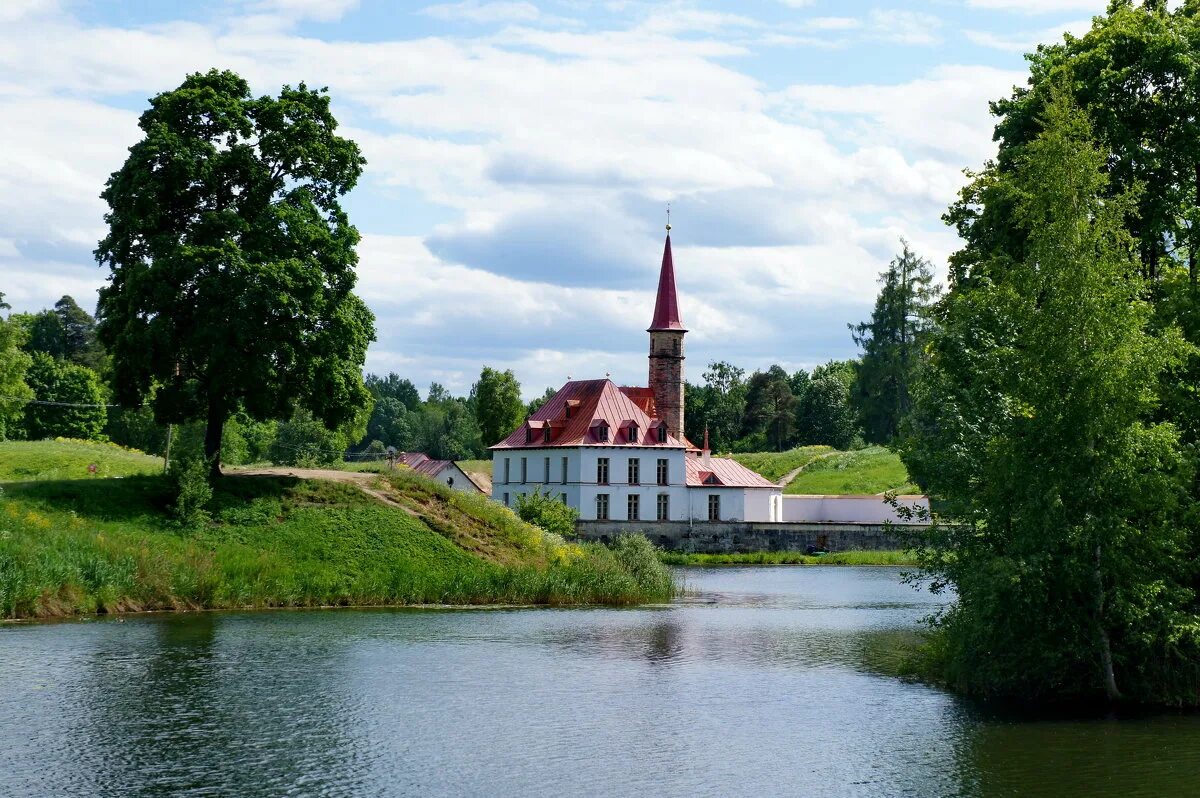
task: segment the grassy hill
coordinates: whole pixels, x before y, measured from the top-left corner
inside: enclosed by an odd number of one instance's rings
[[[453,491],[410,473],[366,478],[373,496],[355,484],[266,476],[231,475],[221,479],[211,505],[213,521],[195,530],[180,528],[168,515],[173,485],[162,475],[136,472],[139,463],[147,472],[158,460],[116,456],[107,466],[128,475],[121,478],[46,478],[56,468],[72,469],[80,452],[63,443],[0,443],[5,483],[0,486],[0,617],[13,618],[143,610],[299,606],[429,604],[624,604],[666,600],[675,588],[644,538],[624,540],[611,549],[591,544],[571,544],[544,534],[484,497]]]
[[[113,444],[65,439],[53,441],[18,442],[0,442],[0,482],[47,480],[91,479],[162,473],[163,460]],[[90,464],[95,464],[98,468],[94,476],[87,471]]]
[[[882,447],[870,447],[859,451],[836,453],[814,461],[803,470],[783,491],[788,494],[877,494],[892,490],[902,493],[919,493],[919,488],[911,483],[906,469],[898,455]]]
[[[833,451],[832,447],[818,445],[800,447],[782,452],[739,453],[731,455],[734,460],[774,482],[799,467],[806,466],[815,460]]]

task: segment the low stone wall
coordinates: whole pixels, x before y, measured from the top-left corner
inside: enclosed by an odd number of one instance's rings
[[[622,532],[640,532],[655,544],[672,551],[707,553],[736,553],[760,551],[805,551],[809,545],[832,551],[861,550],[900,550],[908,547],[911,533],[924,527],[838,522],[795,522],[789,523],[745,522],[650,522],[578,521],[577,530],[583,539],[605,541]]]

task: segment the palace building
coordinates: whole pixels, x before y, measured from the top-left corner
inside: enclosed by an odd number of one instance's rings
[[[649,387],[618,386],[609,379],[570,381],[499,444],[493,445],[493,499],[514,507],[518,496],[536,491],[557,496],[579,511],[581,520],[645,522],[666,521],[782,521],[783,489],[731,459],[712,457],[706,438],[703,449],[692,444],[684,434],[684,338],[687,332],[682,322],[676,293],[670,235],[668,224],[654,313],[649,329]]]

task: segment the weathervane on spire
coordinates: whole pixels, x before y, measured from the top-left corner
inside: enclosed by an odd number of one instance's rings
[[[671,229],[670,218],[670,204],[668,201],[666,208],[666,214],[667,218],[666,229],[669,234]]]

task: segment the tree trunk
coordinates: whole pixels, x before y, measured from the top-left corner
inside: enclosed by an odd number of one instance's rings
[[[1197,265],[1198,249],[1200,247],[1200,224],[1193,220],[1191,232],[1191,243],[1188,260],[1190,284],[1194,287],[1197,280]],[[1196,163],[1194,170],[1194,204],[1200,210],[1200,163]]]
[[[1106,695],[1110,703],[1120,700],[1122,696],[1117,686],[1114,670],[1110,639],[1104,625],[1103,617],[1104,601],[1104,593],[1101,569],[1101,546],[1097,544],[1094,551],[1094,557],[1093,578],[1095,591],[1097,640],[1101,662]]]
[[[210,476],[214,479],[221,476],[220,465],[220,454],[223,436],[223,427],[226,415],[223,407],[218,400],[210,398],[205,432],[204,447],[205,458],[210,465]]]

